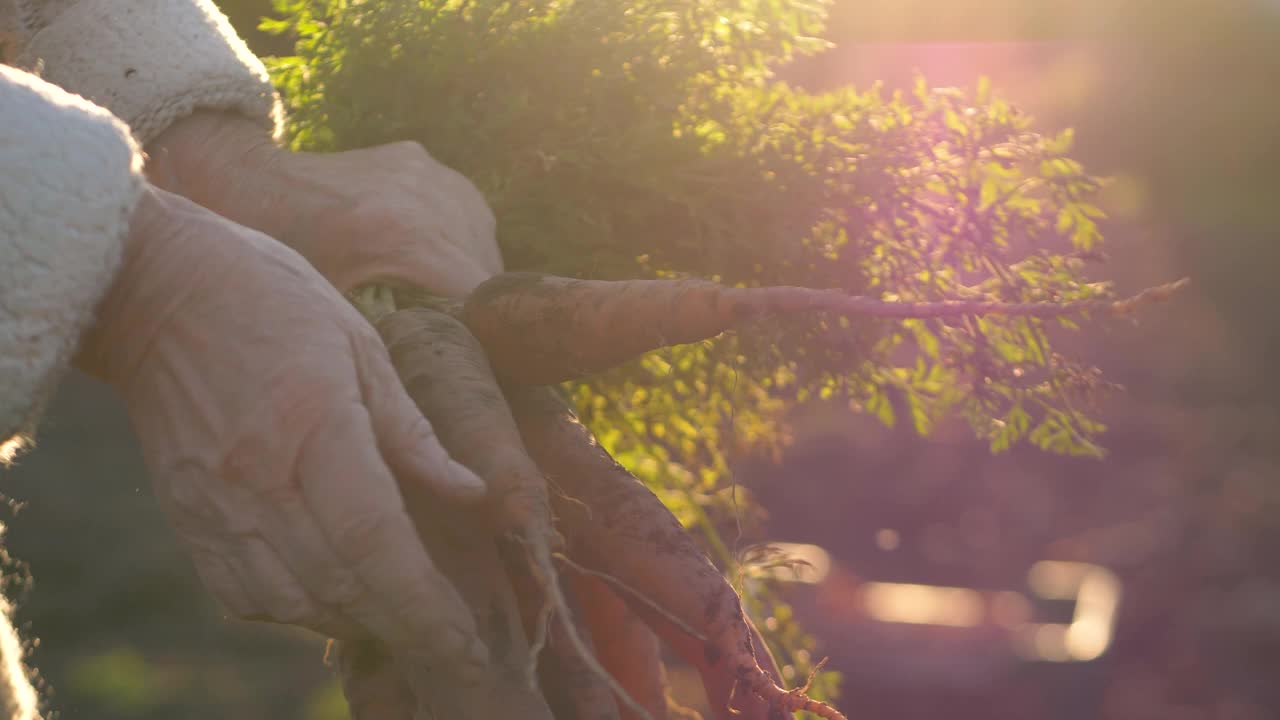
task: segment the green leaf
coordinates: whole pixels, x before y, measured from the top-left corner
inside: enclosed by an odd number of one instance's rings
[[[927,436],[932,432],[934,425],[933,420],[922,397],[916,393],[912,392],[908,392],[907,397],[912,417],[914,428],[920,436]]]
[[[1062,155],[1070,151],[1074,144],[1075,140],[1075,133],[1073,128],[1067,128],[1062,131],[1054,138],[1046,142],[1046,148],[1049,153],[1057,155]]]
[[[938,360],[940,352],[940,344],[936,335],[930,331],[922,320],[909,320],[904,322],[912,331],[915,341],[918,347],[925,356],[933,360]]]
[[[895,411],[893,406],[885,394],[877,389],[873,391],[865,404],[866,410],[878,418],[886,427],[893,427],[896,422]]]
[[[982,211],[987,209],[994,205],[999,196],[1000,190],[997,179],[991,176],[987,176],[984,180],[981,186],[978,210]]]
[[[1064,233],[1072,228],[1075,223],[1076,216],[1069,205],[1061,209],[1057,214],[1055,229],[1060,233]]]

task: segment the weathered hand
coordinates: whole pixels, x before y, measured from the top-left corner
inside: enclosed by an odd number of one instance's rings
[[[336,637],[359,637],[370,631],[398,652],[479,664],[486,656],[471,615],[452,585],[434,568],[407,514],[397,483],[423,483],[442,501],[477,501],[485,492],[476,476],[450,458],[406,394],[376,333],[304,259],[282,244],[163,191],[148,189],[133,217],[124,265],[76,362],[122,392],[161,502],[175,531],[187,542],[202,580],[236,616],[302,625]]]
[[[178,122],[148,145],[147,174],[156,185],[189,198],[227,218],[270,235],[297,250],[342,292],[373,281],[416,285],[440,295],[461,296],[502,269],[493,214],[471,181],[432,158],[418,143],[404,142],[336,153],[292,153],[276,147],[258,125],[232,114],[198,113]]]

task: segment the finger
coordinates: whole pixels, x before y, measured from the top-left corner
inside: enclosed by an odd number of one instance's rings
[[[484,498],[487,489],[482,480],[469,469],[449,457],[430,424],[410,399],[379,340],[378,356],[367,359],[360,371],[362,395],[373,424],[373,429],[384,458],[401,482],[415,482],[446,498],[464,502],[475,502]]]
[[[330,637],[359,637],[364,633],[358,624],[318,601],[306,588],[276,550],[261,538],[251,538],[241,544],[231,564],[237,568],[244,588],[253,598],[260,612],[245,619],[262,620],[304,627]]]
[[[498,244],[496,240],[496,218],[482,193],[462,174],[455,171],[453,179],[459,209],[464,213],[470,233],[469,249],[473,252],[477,253],[485,271],[489,274],[495,274],[503,272],[503,264]]]
[[[476,260],[461,250],[434,243],[424,242],[421,250],[417,250],[389,270],[389,276],[395,281],[406,283],[411,287],[422,287],[437,295],[456,298],[464,297],[494,274],[481,267]]]
[[[345,611],[394,649],[412,656],[423,655],[479,665],[487,664],[487,651],[479,640],[473,618],[457,591],[430,561],[407,514],[396,483],[376,447],[368,414],[363,407],[337,408],[303,446],[296,469],[304,500],[336,553],[370,591]]]
[[[263,609],[252,595],[227,557],[229,548],[252,531],[252,525],[240,514],[227,512],[223,498],[209,490],[215,486],[216,480],[201,464],[193,461],[179,461],[153,475],[153,486],[156,499],[166,514],[168,523],[186,547],[194,568],[203,585],[233,617],[244,619],[262,613]],[[150,458],[153,467],[160,464]]]
[[[317,522],[300,491],[294,492],[300,485],[290,483],[290,490],[270,493],[263,497],[259,505],[264,518],[261,528],[262,537],[313,600],[328,612],[325,616],[332,625],[312,628],[336,638],[350,640],[367,638],[369,631],[349,619],[343,609],[368,606],[374,603],[368,587],[336,552]]]

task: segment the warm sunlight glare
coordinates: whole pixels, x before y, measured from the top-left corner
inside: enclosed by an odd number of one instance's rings
[[[12,437],[0,444],[0,465],[9,465],[17,456],[21,452],[27,449],[29,439],[25,436],[19,434]]]
[[[1094,567],[1081,563],[1054,561],[1040,561],[1033,565],[1028,574],[1028,583],[1032,591],[1040,597],[1047,599],[1070,599],[1076,596],[1077,591],[1088,568]]]
[[[945,587],[913,584],[872,582],[865,585],[862,591],[864,605],[872,618],[882,622],[940,625],[955,627],[971,627],[981,623],[983,615],[983,602],[978,592],[967,588]]]
[[[1103,654],[1109,646],[1118,609],[1121,592],[1119,580],[1110,572],[1100,567],[1090,566],[1090,570],[1083,579],[1077,597],[1075,615],[1066,635],[1067,650],[1076,661],[1086,661],[1095,659]]]
[[[1092,564],[1054,561],[1042,561],[1034,565],[1028,575],[1029,584],[1036,594],[1046,599],[1075,600],[1074,615],[1071,624],[1040,624],[1023,626],[1017,644],[1020,652],[1029,658],[1053,662],[1088,662],[1102,656],[1111,643],[1121,594],[1121,586],[1117,577],[1107,569]]]

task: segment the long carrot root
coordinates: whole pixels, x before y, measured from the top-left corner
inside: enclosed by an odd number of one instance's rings
[[[570,574],[570,584],[581,608],[584,624],[590,629],[597,656],[606,669],[655,720],[665,720],[667,713],[666,685],[658,638],[628,606],[625,601],[603,579],[582,573]],[[621,716],[622,720],[636,720],[635,714],[625,709]]]
[[[613,628],[592,628],[588,625],[580,595],[571,587],[567,592],[574,617],[557,616],[552,620],[548,645],[538,669],[541,687],[558,720],[631,720],[636,717],[630,712],[621,714],[618,705],[622,698],[615,699],[612,689],[584,658],[571,638],[569,623],[573,625],[572,631],[589,644],[592,655],[602,660],[601,664],[613,677],[618,678],[599,656],[602,641],[607,643]],[[651,714],[652,720],[664,720],[659,716]],[[634,694],[628,686],[628,692]]]
[[[581,280],[528,273],[507,273],[490,278],[467,297],[462,313],[464,322],[488,352],[496,374],[505,381],[529,385],[552,384],[588,376],[658,348],[703,340],[717,335],[752,317],[825,311],[846,317],[903,318],[934,318],[976,315],[1004,315],[1051,317],[1089,312],[1113,315],[1128,315],[1147,304],[1165,299],[1186,285],[1187,279],[1149,289],[1127,299],[1032,303],[1009,303],[985,301],[893,302],[847,294],[841,291],[791,287],[733,288],[698,279],[605,281]]]
[[[548,388],[513,388],[507,395],[527,448],[540,467],[574,502],[565,503],[557,511],[573,556],[589,569],[611,578],[634,595],[643,589],[647,602],[627,597],[631,608],[681,656],[700,670],[712,706],[721,720],[775,720],[801,708],[829,720],[844,720],[835,709],[779,687],[776,678],[762,669],[753,631],[744,614],[737,594],[657,497],[611,458],[561,400]]]
[[[539,614],[543,622],[560,615],[565,640],[574,647],[588,667],[622,696],[623,702],[634,704],[595,659],[586,643],[577,633],[552,560],[552,553],[563,541],[552,525],[549,499],[543,475],[524,449],[521,436],[481,347],[464,325],[446,313],[426,308],[413,308],[389,313],[376,322],[409,395],[434,426],[445,449],[489,484],[492,496],[497,500],[496,528],[523,549],[533,576],[552,612]],[[535,639],[545,635],[545,626],[535,628]]]

